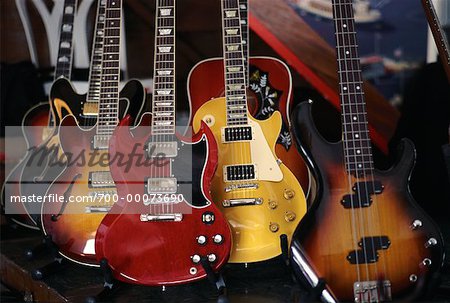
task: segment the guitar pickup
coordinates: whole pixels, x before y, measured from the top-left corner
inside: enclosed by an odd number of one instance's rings
[[[263,203],[263,199],[261,198],[244,198],[240,199],[228,199],[223,201],[222,203],[223,207],[227,207],[225,208],[238,206],[255,205],[260,205]]]
[[[176,193],[177,191],[177,179],[175,178],[148,178],[146,183],[147,191],[148,194],[157,194],[155,193],[167,194]]]
[[[140,221],[143,222],[150,222],[165,221],[169,221],[178,222],[182,221],[183,215],[180,213],[175,213],[173,214],[160,214],[156,215],[146,214],[141,214],[140,217]]]
[[[95,172],[90,172],[88,181],[90,189],[91,188],[102,188],[115,187],[115,184],[110,172],[111,171],[99,171]]]
[[[253,138],[252,126],[236,126],[234,127],[223,127],[221,130],[221,135],[223,144],[224,143],[238,142],[242,142],[251,141]]]
[[[97,102],[85,102],[83,105],[83,116],[97,116],[99,111],[99,106]]]
[[[170,142],[148,142],[147,145],[147,157],[149,158],[162,157],[160,156],[167,157],[176,157],[178,154],[178,142],[174,141]]]
[[[110,135],[95,135],[91,143],[91,148],[97,150],[107,150],[109,147],[109,143]]]
[[[252,164],[247,164],[249,165],[232,165],[224,166],[223,171],[223,177],[225,182],[236,181],[251,180],[255,180],[257,177],[257,173],[256,166]]]

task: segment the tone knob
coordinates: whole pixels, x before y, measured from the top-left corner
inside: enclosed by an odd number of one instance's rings
[[[215,262],[217,258],[215,254],[209,254],[208,257],[208,261],[212,263],[213,262]]]
[[[197,237],[197,243],[201,245],[204,245],[206,243],[207,239],[205,236],[201,235]]]
[[[422,226],[422,221],[417,219],[415,220],[414,220],[412,224],[411,223],[410,227],[412,230],[416,230],[418,228]]]
[[[285,219],[287,222],[291,222],[295,220],[296,219],[296,215],[295,213],[291,211],[287,211],[285,214]]]
[[[276,232],[279,230],[279,225],[276,223],[270,223],[269,227],[270,231],[275,233]]]
[[[217,234],[213,236],[213,242],[216,244],[221,244],[223,241],[223,236],[219,234]]]
[[[191,257],[192,261],[192,262],[196,264],[200,262],[201,258],[199,255],[196,254]]]
[[[295,195],[295,192],[291,189],[286,189],[284,192],[284,198],[288,200],[292,199]]]
[[[429,258],[425,258],[424,260],[423,258],[422,264],[425,266],[431,266],[432,262]]]
[[[428,248],[432,246],[438,245],[437,244],[437,240],[435,238],[431,238],[425,243],[425,247]]]

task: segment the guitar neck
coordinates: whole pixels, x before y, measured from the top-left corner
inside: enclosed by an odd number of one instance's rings
[[[342,113],[342,126],[344,151],[346,168],[347,172],[359,176],[372,173],[373,167],[373,160],[366,113],[366,107],[363,89],[363,84],[354,19],[353,0],[333,0],[333,12],[335,28],[336,46],[338,65],[339,91]]]
[[[99,108],[97,124],[97,135],[111,136],[118,122],[119,98],[120,64],[120,36],[121,26],[122,0],[106,0],[104,35],[102,61],[101,67],[102,72],[101,79]]]
[[[91,57],[91,61],[89,75],[89,86],[87,94],[87,102],[99,102],[100,96],[100,90],[102,71],[102,64],[103,48],[105,24],[106,2],[102,0],[98,1],[96,22],[95,24],[93,41]]]
[[[73,41],[73,29],[75,14],[77,6],[77,0],[65,0],[64,5],[60,32],[59,47],[55,69],[54,80],[58,79],[63,77],[70,80],[72,67]]]
[[[222,0],[222,23],[223,39],[225,92],[227,112],[227,125],[243,125],[248,124],[246,88],[246,74],[241,32],[240,12],[238,0]]]
[[[156,0],[155,38],[153,91],[152,110],[153,115],[152,122],[152,134],[175,134],[175,4],[176,0]]]
[[[242,48],[244,60],[244,65],[246,77],[245,76],[246,83],[246,87],[248,86],[249,74],[249,42],[250,44],[248,17],[248,0],[239,0],[239,5],[241,29],[242,43]]]
[[[440,22],[433,4],[431,0],[422,0],[422,2],[430,28],[438,50],[441,61],[447,76],[449,83],[450,81],[450,48],[449,43],[445,36],[445,32],[444,32]]]

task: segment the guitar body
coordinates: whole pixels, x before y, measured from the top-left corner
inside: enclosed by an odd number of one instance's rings
[[[31,108],[24,116],[22,120],[22,132],[27,145],[27,152],[19,163],[14,167],[6,178],[2,188],[2,192],[1,197],[2,201],[2,205],[8,212],[7,216],[16,223],[22,226],[33,229],[38,229],[34,221],[28,216],[26,206],[21,203],[10,203],[5,201],[6,197],[19,196],[21,195],[20,186],[20,178],[23,170],[31,153],[29,150],[40,145],[47,139],[48,132],[53,130],[53,126],[48,126],[49,122],[50,107],[48,103],[39,103]],[[5,202],[10,204],[6,206]]]
[[[417,205],[410,194],[408,186],[408,179],[412,169],[415,155],[412,143],[406,139],[403,143],[403,156],[396,166],[387,171],[374,171],[373,180],[366,177],[356,178],[347,174],[344,164],[344,155],[342,143],[330,143],[324,140],[318,132],[313,123],[310,112],[310,104],[302,103],[295,112],[296,120],[294,126],[296,137],[305,155],[312,159],[310,169],[317,172],[318,190],[317,202],[300,223],[293,237],[291,250],[292,262],[296,273],[300,275],[305,268],[300,261],[300,255],[309,264],[317,277],[324,278],[328,288],[339,301],[355,301],[354,284],[359,281],[364,285],[368,280],[377,285],[383,285],[383,281],[389,281],[392,300],[412,301],[425,291],[428,279],[441,267],[443,259],[443,240],[434,223]],[[346,196],[353,195],[355,204],[361,193],[355,192],[356,184],[368,182],[379,189],[372,196],[370,206],[355,208],[345,207]],[[361,254],[358,266],[354,255],[356,251]],[[359,301],[369,302],[367,298],[358,297]],[[379,295],[383,296],[383,290],[378,290]],[[378,297],[377,302],[386,300]]]
[[[37,196],[44,196],[49,187],[65,168],[65,158],[59,146],[59,137],[55,129],[47,141],[35,149],[35,153],[31,152],[21,173],[21,184],[20,189],[22,195],[29,196],[34,194]],[[88,100],[86,100],[86,95],[77,94],[74,90],[70,82],[65,78],[61,78],[54,82],[50,91],[52,111],[54,117],[55,125],[60,125],[62,119],[68,115],[76,116],[77,125],[82,125],[86,128],[90,128],[95,125],[98,117],[84,114],[84,106]],[[138,116],[142,109],[145,95],[144,89],[139,81],[131,80],[125,86],[120,94],[120,98],[123,111],[121,117],[127,112]],[[37,202],[26,207],[32,221],[36,223],[40,216],[41,207]],[[70,148],[64,151],[71,152]],[[70,140],[72,140],[77,137],[71,137]]]
[[[304,190],[309,201],[312,183],[309,172],[305,163],[302,159],[295,145],[295,140],[292,140],[290,132],[290,119],[289,115],[292,105],[292,80],[290,71],[286,64],[276,58],[268,57],[250,57],[250,65],[249,69],[250,73],[250,85],[247,90],[248,96],[248,108],[253,117],[259,120],[265,120],[275,111],[280,111],[282,118],[282,128],[275,147],[276,154],[294,174]],[[198,109],[207,101],[213,98],[224,96],[224,69],[223,58],[212,58],[200,62],[191,69],[188,79],[188,93],[190,104],[190,124],[192,124],[192,120]],[[203,83],[208,83],[207,87]]]
[[[303,191],[292,172],[282,163],[276,160],[275,145],[281,125],[281,114],[276,112],[269,118],[260,122],[249,116],[249,124],[252,128],[254,138],[249,142],[242,142],[224,143],[222,137],[222,128],[226,127],[226,103],[225,98],[217,98],[206,103],[198,109],[193,119],[193,127],[194,133],[199,129],[202,121],[206,122],[211,129],[218,144],[218,159],[219,163],[211,185],[212,197],[226,217],[231,226],[234,244],[230,257],[230,262],[237,263],[262,261],[281,255],[280,236],[285,234],[289,242],[297,224],[306,212],[306,201]],[[225,165],[253,164],[258,172],[256,179],[251,180],[233,182],[225,181]],[[227,202],[236,201],[237,203],[243,199],[254,199],[251,203],[244,205],[226,206]]]
[[[200,263],[194,263],[193,255],[197,255],[203,258],[214,254],[215,260],[210,263],[215,272],[226,263],[230,251],[231,241],[230,230],[225,218],[211,201],[209,187],[217,162],[217,152],[213,136],[204,124],[192,140],[180,139],[178,156],[173,158],[175,163],[180,157],[194,161],[173,168],[173,174],[178,180],[178,189],[182,192],[179,178],[180,169],[186,170],[187,165],[193,165],[192,178],[192,201],[183,201],[166,212],[157,206],[146,206],[140,200],[135,203],[127,203],[127,197],[143,196],[146,192],[145,179],[149,176],[151,168],[134,163],[129,170],[125,166],[113,165],[111,170],[120,198],[111,211],[103,220],[97,232],[96,243],[96,252],[98,261],[106,259],[116,279],[126,282],[147,285],[174,285],[194,281],[205,277],[206,273]],[[149,131],[138,134],[143,127],[131,132],[127,126],[130,120],[126,118],[121,123],[122,127],[116,130],[110,142],[110,150],[112,154],[119,153],[129,155],[131,149],[137,146],[139,151],[148,142]],[[141,221],[141,214],[165,214],[174,212],[182,213],[182,221]],[[158,176],[172,176],[169,168],[160,167]],[[187,145],[192,145],[192,159],[188,153],[183,156]],[[220,235],[223,239],[219,244],[213,241],[215,235]],[[202,245],[197,243],[200,236],[205,236],[206,242]],[[211,223],[204,220],[208,215],[215,217]]]

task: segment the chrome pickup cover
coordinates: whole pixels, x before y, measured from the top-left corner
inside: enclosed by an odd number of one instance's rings
[[[171,221],[178,222],[182,221],[183,215],[180,213],[176,213],[172,214],[160,214],[156,215],[148,214],[141,214],[140,217],[140,221],[142,222],[167,221]]]
[[[234,199],[224,200],[222,203],[223,207],[233,207],[237,206],[254,205],[260,205],[263,203],[263,199],[261,198],[244,198],[240,199]]]
[[[177,141],[174,141],[170,142],[148,142],[147,145],[147,157],[149,158],[162,157],[160,156],[167,157],[176,157],[178,153],[178,143]]]
[[[362,281],[354,283],[354,302],[361,303],[379,302],[390,301],[392,300],[391,291],[391,282],[388,280],[378,281]]]
[[[102,188],[115,187],[115,184],[110,172],[111,171],[98,171],[94,172],[90,172],[89,175],[89,187],[94,188]]]
[[[85,209],[85,213],[107,213],[111,210],[112,206],[108,206],[107,205],[103,206],[86,206]]]
[[[108,149],[109,145],[109,143],[110,135],[96,135],[93,137],[92,144],[92,148],[96,150],[104,150]]]
[[[175,178],[148,178],[147,181],[147,193],[150,194],[160,193],[164,194],[171,193],[176,193],[177,191],[177,179]]]

